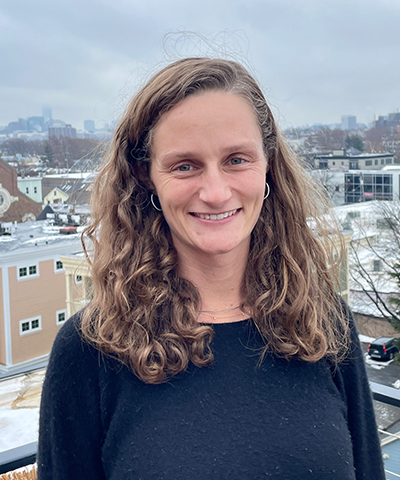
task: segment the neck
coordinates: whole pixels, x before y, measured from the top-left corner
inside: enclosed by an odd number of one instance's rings
[[[242,302],[241,292],[241,288],[248,257],[248,249],[240,255],[236,252],[230,252],[222,254],[206,255],[194,255],[190,252],[178,252],[179,260],[179,274],[193,283],[199,291],[202,301],[201,310],[219,310],[226,309],[238,306]]]

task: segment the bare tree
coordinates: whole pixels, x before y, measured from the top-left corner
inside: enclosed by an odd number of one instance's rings
[[[360,290],[376,308],[384,318],[388,319],[396,329],[400,330],[400,219],[400,201],[396,201],[376,202],[371,206],[371,211],[366,218],[354,218],[350,220],[355,234],[351,243],[350,262],[350,275],[354,290]]]
[[[311,174],[313,178],[325,191],[328,197],[335,206],[338,202],[343,196],[343,176],[338,180],[336,176],[335,172],[328,169],[320,169],[311,171]],[[342,187],[342,192],[340,191]]]

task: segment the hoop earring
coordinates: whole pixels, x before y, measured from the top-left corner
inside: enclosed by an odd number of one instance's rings
[[[162,210],[163,209],[159,207],[155,204],[154,200],[154,196],[153,192],[150,196],[150,200],[152,205],[155,210],[161,212]]]
[[[266,188],[267,192],[265,196],[264,195],[264,200],[267,199],[270,194],[270,187],[267,181],[266,184]]]

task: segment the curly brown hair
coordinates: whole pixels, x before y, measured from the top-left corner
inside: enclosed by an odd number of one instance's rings
[[[210,346],[213,334],[213,327],[197,322],[202,300],[195,286],[177,273],[178,260],[169,229],[163,215],[152,208],[149,200],[152,189],[150,178],[150,164],[152,136],[161,116],[190,95],[211,91],[219,91],[242,96],[253,109],[259,124],[268,167],[267,179],[271,190],[268,200],[264,202],[259,219],[252,233],[249,256],[242,287],[243,309],[249,312],[265,341],[265,350],[289,358],[296,356],[305,361],[315,362],[325,356],[337,358],[346,350],[347,324],[337,299],[330,265],[334,264],[329,241],[333,234],[338,234],[324,217],[325,196],[318,191],[298,159],[287,145],[276,124],[270,109],[259,86],[243,66],[233,61],[204,58],[187,58],[171,64],[156,74],[131,100],[117,128],[103,166],[94,185],[92,196],[92,221],[84,233],[93,242],[92,271],[94,293],[93,300],[83,313],[81,328],[84,336],[102,352],[116,357],[131,368],[138,377],[148,383],[159,383],[184,370],[190,361],[200,367],[212,364],[213,356]]]

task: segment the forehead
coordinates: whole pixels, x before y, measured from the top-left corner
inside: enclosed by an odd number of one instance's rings
[[[242,96],[224,92],[212,91],[190,96],[175,106],[161,117],[152,135],[152,152],[156,154],[160,147],[164,149],[186,143],[206,141],[207,143],[218,140],[237,143],[242,136],[244,140],[261,142],[261,131],[253,107]]]

